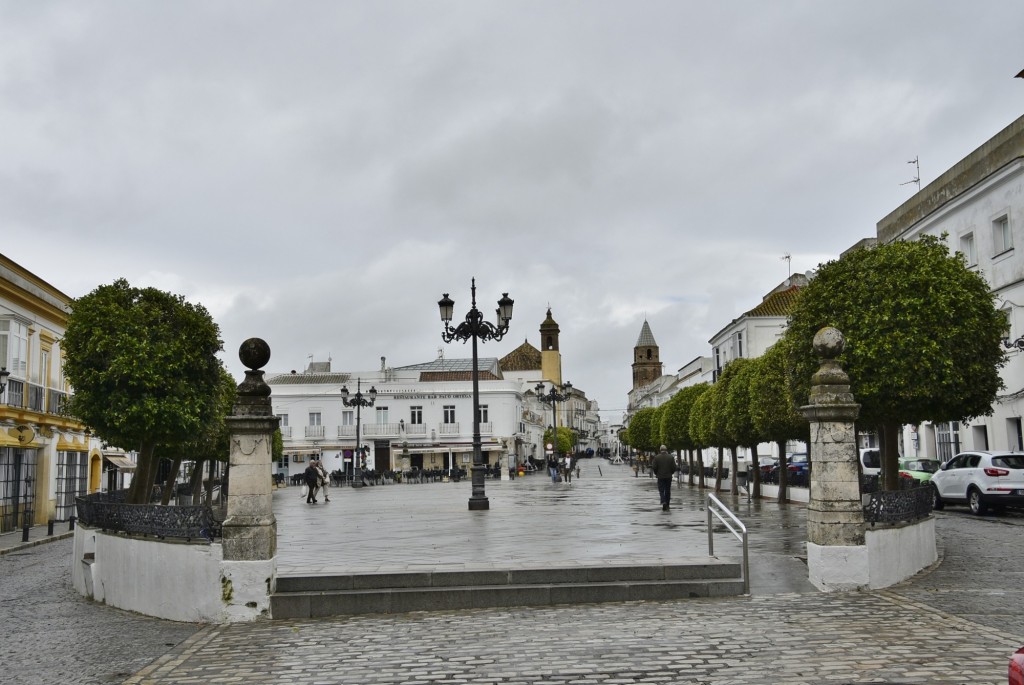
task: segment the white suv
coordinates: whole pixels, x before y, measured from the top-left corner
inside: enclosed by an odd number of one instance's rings
[[[946,504],[962,503],[968,505],[974,514],[983,514],[990,507],[1000,510],[1007,506],[1024,507],[1024,452],[992,451],[973,451],[960,453],[944,464],[932,477],[931,482],[934,487],[934,508],[939,511]]]

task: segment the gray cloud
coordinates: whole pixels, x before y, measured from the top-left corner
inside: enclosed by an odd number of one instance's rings
[[[73,297],[124,275],[132,284],[161,286],[207,306],[222,327],[229,367],[238,375],[237,345],[254,334],[271,342],[273,370],[302,369],[309,353],[347,369],[375,369],[382,355],[395,365],[425,361],[441,346],[435,301],[447,291],[465,311],[474,275],[485,313],[505,290],[517,301],[512,330],[504,341],[483,346],[487,356],[502,356],[526,339],[538,345],[538,328],[550,304],[561,327],[565,375],[611,410],[624,407],[633,347],[645,316],[650,322],[669,372],[708,350],[707,339],[787,276],[786,252],[796,272],[811,269],[873,232],[875,223],[913,194],[911,158],[919,155],[925,184],[1017,117],[1024,103],[1018,42],[1024,7],[1010,0],[869,2],[442,2],[416,3],[222,2],[132,3],[97,1],[0,4],[0,250]],[[468,348],[451,345],[447,356],[469,355]]]

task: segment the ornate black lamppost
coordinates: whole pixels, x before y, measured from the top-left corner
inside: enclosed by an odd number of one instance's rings
[[[453,318],[454,302],[446,292],[438,303],[444,328],[442,338],[447,344],[457,339],[465,342],[472,339],[472,358],[473,420],[473,460],[471,471],[472,493],[468,503],[469,510],[489,510],[489,502],[485,494],[485,471],[482,460],[480,428],[479,385],[477,341],[501,340],[508,330],[514,302],[505,292],[498,302],[497,316],[498,324],[494,325],[484,320],[481,312],[476,308],[476,296],[475,277],[471,282],[472,303],[464,322],[453,328],[450,324]]]
[[[535,386],[535,391],[539,400],[551,406],[553,414],[552,435],[553,451],[557,462],[558,455],[557,412],[557,403],[564,401],[570,397],[572,388],[572,384],[567,381],[561,386],[560,392],[558,387],[553,382],[549,391],[545,394],[544,387],[544,383],[540,382]]]
[[[353,454],[353,470],[352,475],[353,479],[352,487],[362,487],[362,470],[365,460],[365,456],[360,442],[361,408],[373,406],[376,400],[377,392],[372,385],[368,393],[368,400],[361,392],[361,379],[357,379],[357,392],[351,398],[346,386],[342,386],[341,393],[344,406],[356,406],[356,448]]]
[[[10,374],[6,369],[6,367],[0,367],[0,398],[2,398],[4,392],[7,384],[7,380]]]

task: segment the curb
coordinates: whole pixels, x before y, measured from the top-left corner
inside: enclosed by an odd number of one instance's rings
[[[74,535],[74,531],[67,531],[62,533],[49,536],[23,543],[19,543],[7,548],[0,548],[0,556],[10,553],[48,543],[69,538]]]

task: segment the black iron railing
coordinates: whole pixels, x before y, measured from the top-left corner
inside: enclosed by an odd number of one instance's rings
[[[128,504],[124,502],[126,491],[122,490],[110,493],[99,493],[75,498],[79,524],[107,531],[162,538],[206,539],[211,541],[222,536],[223,512],[217,512],[209,506],[167,506],[148,504]]]
[[[893,491],[878,491],[870,492],[868,502],[864,507],[865,521],[869,523],[889,523],[914,521],[931,515],[934,500],[932,487],[926,484],[921,486],[905,488]]]

